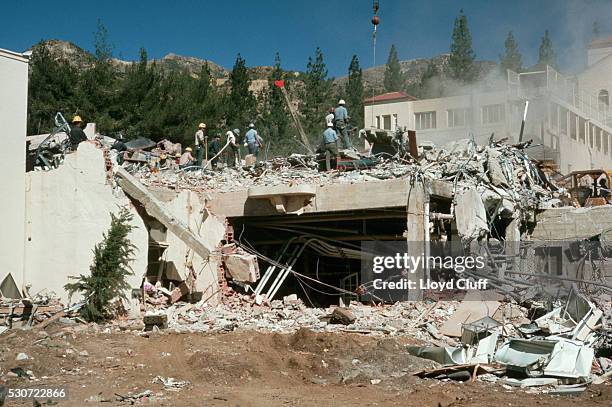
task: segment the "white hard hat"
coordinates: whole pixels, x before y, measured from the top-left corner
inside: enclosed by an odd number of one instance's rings
[[[250,123],[249,126],[249,128],[254,128],[255,127],[253,123]]]
[[[340,105],[345,105],[345,103],[346,103],[344,99],[340,99],[338,103]]]
[[[327,127],[333,127],[334,126],[332,122],[328,122],[327,125]]]

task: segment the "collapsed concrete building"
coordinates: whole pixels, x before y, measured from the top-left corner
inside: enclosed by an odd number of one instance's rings
[[[135,273],[130,283],[135,290],[140,290],[144,282],[161,283],[173,294],[172,299],[219,301],[229,279],[236,288],[268,298],[303,292],[312,304],[325,305],[338,300],[304,287],[304,279],[340,289],[345,300],[359,299],[361,253],[361,242],[412,242],[409,249],[417,255],[428,252],[430,240],[473,240],[489,235],[498,241],[519,242],[523,239],[555,240],[559,235],[583,240],[602,234],[612,227],[611,206],[581,210],[560,207],[563,193],[550,185],[521,149],[493,141],[483,147],[464,139],[445,148],[420,147],[418,157],[378,158],[365,164],[362,156],[346,159],[344,167],[355,171],[321,173],[313,156],[296,155],[234,170],[213,171],[152,171],[150,163],[137,160],[118,167],[110,155],[108,141],[90,134],[90,142],[81,144],[76,152],[63,156],[61,165],[51,170],[25,172],[23,140],[26,106],[24,101],[19,112],[6,112],[6,123],[16,123],[8,135],[14,157],[20,158],[5,173],[16,199],[8,211],[14,233],[3,237],[3,261],[12,263],[3,268],[3,296],[33,294],[43,290],[53,291],[67,301],[62,285],[90,268],[93,248],[110,224],[109,213],[127,205],[134,214],[134,231],[130,237],[138,249],[132,265]],[[23,77],[10,81],[27,85],[27,58],[6,52],[8,65]],[[19,86],[9,97],[24,100],[28,86]],[[583,220],[595,217],[599,222],[586,224]],[[565,277],[576,279],[576,274],[566,270]],[[425,268],[418,273],[426,275],[431,271]]]

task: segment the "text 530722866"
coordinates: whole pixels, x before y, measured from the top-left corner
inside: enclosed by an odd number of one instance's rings
[[[41,387],[39,388],[9,388],[7,392],[7,399],[66,399],[68,396],[68,390],[65,388],[55,387]]]

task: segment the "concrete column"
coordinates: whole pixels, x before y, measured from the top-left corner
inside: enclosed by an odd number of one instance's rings
[[[28,73],[28,59],[19,54],[0,50],[0,121],[2,125],[0,129],[0,136],[3,141],[3,157],[0,161],[0,169],[3,198],[0,206],[3,217],[2,233],[0,233],[0,282],[10,274],[21,291],[24,282],[25,206],[25,162],[26,158],[25,143],[27,117]]]
[[[408,187],[406,232],[405,233],[407,244],[407,254],[416,258],[426,256],[428,252],[428,240],[425,235],[425,231],[428,226],[428,220],[425,224],[425,212],[426,196],[423,182],[411,179]],[[425,277],[426,269],[422,268],[409,276],[409,280],[416,281],[417,287],[419,286],[419,281]],[[421,290],[410,290],[408,297],[409,300],[419,300],[422,296]]]

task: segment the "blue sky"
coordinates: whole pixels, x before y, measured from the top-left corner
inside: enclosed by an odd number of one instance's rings
[[[95,1],[41,0],[0,0],[0,48],[22,51],[42,39],[61,39],[71,41],[88,50],[92,50],[94,33],[98,18],[107,28],[115,56],[136,60],[140,46],[146,47],[150,57],[158,58],[170,52],[212,60],[230,69],[239,51],[250,65],[272,65],[275,51],[280,52],[285,69],[305,70],[307,59],[319,45],[322,49],[331,76],[345,75],[352,54],[358,54],[363,68],[373,65],[371,32],[372,0],[250,0],[200,1],[122,0]],[[448,51],[453,22],[462,7],[465,12],[472,32],[474,49],[479,59],[498,60],[507,31],[512,30],[517,38],[525,62],[530,65],[536,62],[539,43],[546,27],[550,30],[562,69],[569,71],[577,70],[584,63],[584,43],[590,38],[593,21],[598,20],[603,34],[612,34],[612,0],[380,0],[380,19],[377,48],[377,64],[385,63],[391,44],[396,44],[400,59],[434,56]]]

